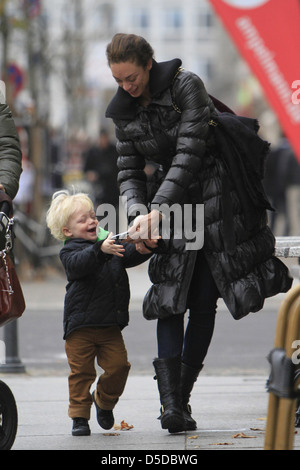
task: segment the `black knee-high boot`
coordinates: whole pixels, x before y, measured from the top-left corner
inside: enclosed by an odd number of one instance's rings
[[[196,421],[192,418],[191,414],[192,412],[191,407],[189,404],[190,397],[194,384],[197,379],[199,374],[203,367],[203,365],[199,368],[194,368],[182,363],[181,366],[181,395],[183,411],[184,418],[185,430],[197,430],[197,425]]]
[[[174,433],[184,431],[184,420],[181,399],[180,387],[181,365],[181,361],[179,357],[173,358],[159,358],[154,360],[153,364],[155,369],[160,397],[160,401],[162,406],[161,413],[161,425],[163,429],[168,429],[170,433]]]

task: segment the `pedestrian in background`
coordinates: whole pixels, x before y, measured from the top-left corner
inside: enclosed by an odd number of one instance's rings
[[[93,191],[93,195],[95,199],[95,205],[98,205],[102,203],[111,204],[116,208],[118,207],[119,197],[119,191],[117,183],[117,153],[115,145],[111,142],[108,131],[102,128],[99,133],[99,141],[88,149],[84,156],[84,172],[87,179],[92,185]]]
[[[289,290],[291,283],[286,266],[274,257],[274,237],[266,223],[266,211],[257,209],[255,216],[243,213],[240,195],[218,152],[209,124],[218,113],[201,80],[197,75],[182,68],[180,58],[158,63],[154,58],[154,52],[150,44],[140,36],[119,33],[115,35],[106,50],[109,67],[119,87],[105,114],[115,123],[117,142],[120,192],[127,200],[129,218],[134,220],[131,234],[136,240],[149,238],[148,227],[156,227],[161,223],[162,212],[150,206],[175,205],[204,204],[204,247],[197,250],[186,250],[185,240],[171,239],[158,241],[157,253],[150,259],[149,272],[153,285],[144,299],[144,316],[149,319],[158,319],[157,326],[158,357],[154,360],[154,364],[162,408],[161,425],[170,432],[196,429],[197,424],[192,417],[189,403],[190,395],[207,353],[213,333],[218,298],[222,297],[233,316],[237,319],[262,308],[265,298]],[[144,170],[147,161],[161,165],[160,177],[151,195],[147,189],[147,180]],[[149,214],[136,217],[136,208],[141,204],[149,208]],[[184,313],[189,308],[189,319],[184,332]],[[139,231],[140,238],[136,238],[135,231]]]
[[[271,229],[275,234],[285,236],[295,236],[299,235],[300,197],[300,165],[289,142],[283,135],[280,140],[278,145],[271,150],[266,161],[266,170],[264,182],[264,187],[275,210],[269,213],[269,222]],[[278,223],[278,219],[282,219],[282,229]]]

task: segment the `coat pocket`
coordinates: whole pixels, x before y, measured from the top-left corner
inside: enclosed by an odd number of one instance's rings
[[[150,278],[153,284],[148,291],[145,296],[143,304],[143,315],[148,320],[160,318],[160,319],[169,317],[175,314],[182,314],[186,312],[189,288],[197,255],[197,251],[186,251],[182,253],[174,253],[170,255],[156,255],[151,259],[149,267],[150,274]]]

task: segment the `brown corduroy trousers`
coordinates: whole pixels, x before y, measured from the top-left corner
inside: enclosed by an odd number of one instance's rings
[[[130,368],[130,364],[128,361],[127,353],[122,334],[118,326],[103,328],[84,328],[76,330],[67,337],[65,344],[65,348],[70,368],[69,380],[69,417],[72,418],[78,417],[90,419],[90,411],[92,403],[92,398],[90,392],[90,388],[96,378],[95,359],[104,372],[100,376],[96,386],[95,397],[97,403],[99,407],[105,410],[112,410],[118,401],[124,390]]]

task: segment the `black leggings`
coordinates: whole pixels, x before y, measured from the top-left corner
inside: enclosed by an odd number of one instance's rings
[[[201,249],[198,253],[190,288],[189,295],[189,316],[185,332],[184,329],[184,314],[176,315],[163,320],[159,319],[157,325],[158,358],[165,358],[181,356],[183,362],[188,365],[195,368],[200,368],[206,356],[212,337],[214,329],[217,304],[219,293],[202,250]]]

